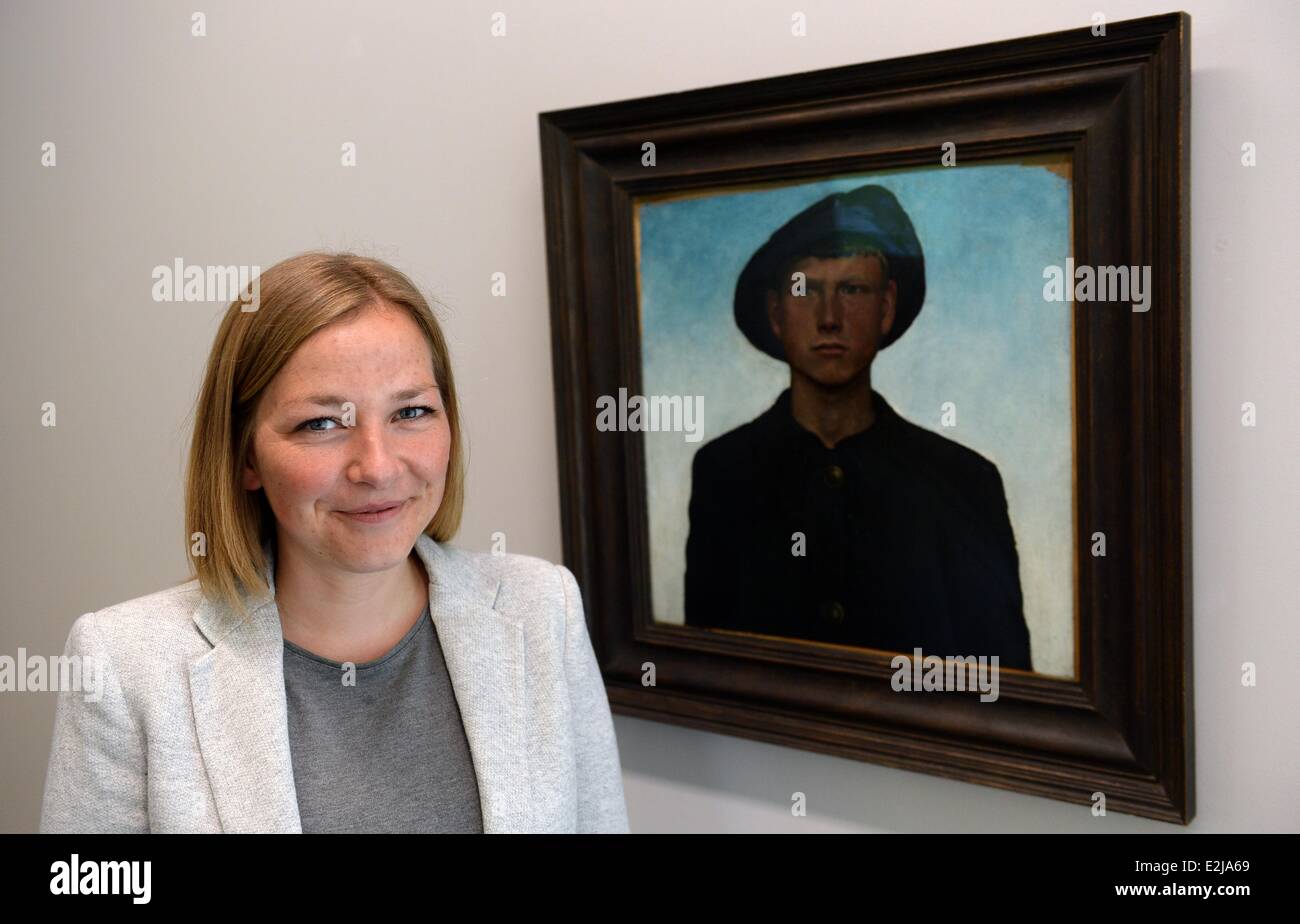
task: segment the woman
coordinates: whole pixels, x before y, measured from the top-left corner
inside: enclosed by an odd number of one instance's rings
[[[106,677],[99,700],[61,693],[39,827],[46,832],[626,832],[627,820],[614,728],[575,579],[567,569],[530,556],[466,552],[446,544],[458,530],[464,496],[463,439],[448,348],[428,304],[404,274],[379,261],[346,254],[308,253],[279,263],[261,275],[258,310],[230,305],[212,348],[198,403],[186,488],[186,529],[196,576],[187,583],[79,617],[70,632],[64,656],[96,657]]]

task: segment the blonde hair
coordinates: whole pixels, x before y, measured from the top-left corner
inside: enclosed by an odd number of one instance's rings
[[[445,338],[429,304],[406,275],[382,261],[349,253],[308,252],[279,262],[259,275],[257,311],[243,311],[240,298],[230,304],[215,338],[197,399],[185,490],[185,526],[187,551],[196,532],[206,536],[205,554],[189,556],[205,598],[225,602],[247,618],[248,610],[243,595],[266,595],[264,544],[275,541],[275,518],[262,489],[252,492],[242,487],[242,469],[251,447],[257,407],[263,392],[299,346],[315,332],[381,304],[406,311],[423,332],[431,349],[434,373],[450,429],[450,451],[443,498],[437,512],[423,532],[439,542],[451,539],[460,527],[464,497],[464,450],[453,375]]]

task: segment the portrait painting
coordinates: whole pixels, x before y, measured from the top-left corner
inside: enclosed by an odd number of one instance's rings
[[[657,197],[636,203],[643,385],[646,396],[672,395],[698,410],[694,432],[646,431],[644,435],[654,617],[660,622],[895,652],[991,658],[1001,667],[1071,677],[1075,653],[1071,302],[1044,300],[1044,267],[1064,265],[1071,252],[1071,182],[1067,157],[1043,156],[852,175],[749,189]]]
[[[1106,42],[1084,29],[543,113],[539,119],[545,191],[560,494],[566,559],[591,606],[593,642],[614,712],[1089,805],[1103,792],[1112,809],[1186,824],[1195,812],[1192,725],[1188,204],[1188,16],[1176,13],[1110,25]]]

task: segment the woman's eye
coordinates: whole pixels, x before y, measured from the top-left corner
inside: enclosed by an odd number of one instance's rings
[[[428,413],[405,417],[400,419],[413,420],[424,416],[433,415],[437,413],[435,409],[429,406],[408,406],[401,409],[399,413],[406,411],[423,411]]]
[[[305,422],[299,426],[298,430],[306,430],[310,432],[328,432],[324,429],[311,426],[320,422],[337,422],[336,418],[326,417],[319,417]]]
[[[406,421],[419,419],[425,416],[435,415],[439,412],[431,406],[409,406],[399,409],[397,419]],[[342,428],[342,422],[333,417],[319,417],[304,422],[297,429],[301,431],[312,432],[326,432],[337,427],[319,427],[313,425],[323,423],[333,423]],[[402,416],[406,411],[419,411],[424,413]]]

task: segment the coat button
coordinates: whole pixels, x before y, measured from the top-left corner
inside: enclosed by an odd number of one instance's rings
[[[833,487],[840,487],[843,483],[845,479],[845,474],[843,469],[838,465],[831,465],[825,470],[824,475],[827,484]]]
[[[845,610],[842,604],[838,601],[827,601],[822,608],[824,620],[838,626],[843,623],[845,616]]]

